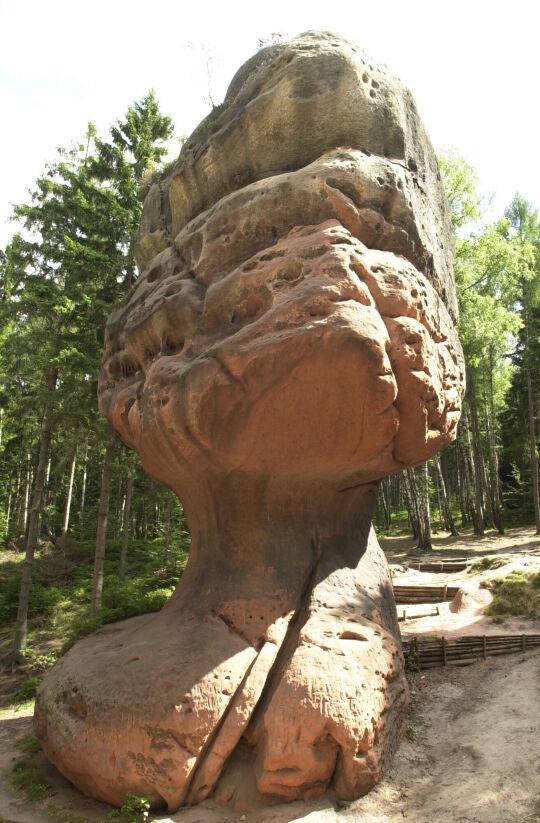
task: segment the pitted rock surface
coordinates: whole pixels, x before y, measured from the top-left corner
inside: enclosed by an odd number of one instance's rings
[[[242,811],[270,798],[309,798],[332,786],[339,798],[354,798],[372,788],[402,737],[408,695],[389,568],[370,527],[381,477],[424,461],[454,439],[464,390],[463,356],[456,333],[450,221],[435,157],[408,90],[350,43],[325,33],[309,33],[258,52],[234,77],[225,100],[189,138],[171,172],[148,191],[137,246],[141,277],[108,323],[99,392],[101,411],[151,475],[172,488],[182,500],[192,537],[189,562],[174,594],[163,611],[111,626],[78,643],[46,678],[36,702],[36,731],[48,756],[84,793],[120,805],[130,791],[172,810],[210,795]]]

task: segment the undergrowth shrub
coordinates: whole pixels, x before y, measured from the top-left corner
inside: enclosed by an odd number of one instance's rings
[[[37,802],[46,798],[51,793],[51,786],[40,772],[37,766],[29,759],[22,759],[15,762],[11,769],[9,777],[12,788],[23,795],[28,802]]]
[[[24,681],[14,694],[14,701],[17,703],[21,703],[26,702],[34,698],[42,678],[38,676],[33,676]]]

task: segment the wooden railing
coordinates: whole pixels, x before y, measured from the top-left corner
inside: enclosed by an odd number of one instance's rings
[[[393,584],[394,593],[396,604],[433,603],[437,603],[453,599],[459,588],[458,586],[449,586],[447,585],[433,586],[407,585],[397,584]]]
[[[489,657],[518,652],[524,652],[540,646],[540,634],[523,634],[521,635],[494,635],[431,638],[416,637],[403,642],[406,666],[410,670],[423,670],[443,666],[464,666]]]

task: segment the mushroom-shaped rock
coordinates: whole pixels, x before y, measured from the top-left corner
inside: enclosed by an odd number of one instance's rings
[[[353,798],[372,788],[401,737],[408,695],[389,570],[370,525],[380,478],[425,460],[454,439],[464,388],[463,358],[454,327],[456,310],[450,221],[435,157],[408,90],[351,44],[330,34],[312,32],[262,50],[235,75],[224,102],[190,136],[172,170],[147,195],[137,245],[141,277],[108,324],[99,392],[100,410],[127,445],[137,451],[147,472],[170,487],[182,499],[192,538],[189,562],[174,595],[162,611],[108,627],[79,642],[46,678],[36,700],[36,731],[50,760],[83,792],[119,805],[130,791],[171,809],[200,801],[214,791],[219,801],[240,803],[248,785],[263,797],[308,798],[333,785],[339,798]]]

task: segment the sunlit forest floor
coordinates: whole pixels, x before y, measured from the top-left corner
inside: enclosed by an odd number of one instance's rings
[[[537,767],[540,756],[540,650],[481,661],[465,668],[450,668],[408,673],[412,699],[407,734],[393,762],[380,784],[366,798],[340,805],[331,794],[319,800],[249,810],[221,808],[211,801],[175,814],[150,814],[149,820],[188,823],[288,823],[293,820],[314,823],[395,823],[407,818],[418,823],[458,821],[469,823],[535,823],[540,821]],[[185,556],[165,559],[161,541],[130,547],[131,566],[125,583],[117,580],[119,545],[108,547],[103,614],[91,617],[89,606],[91,579],[90,547],[74,543],[63,552],[44,546],[37,557],[27,663],[14,673],[5,668],[0,678],[0,823],[90,822],[105,821],[112,809],[83,797],[48,764],[32,736],[33,694],[42,675],[69,644],[101,623],[157,608],[166,600],[185,562]],[[471,585],[506,577],[522,598],[525,582],[535,579],[540,566],[540,541],[529,526],[510,529],[504,537],[491,532],[480,540],[467,533],[455,538],[437,535],[429,559],[475,557],[471,570],[441,574],[409,568],[409,563],[419,560],[412,539],[398,535],[380,539],[391,565],[395,583]],[[540,631],[538,620],[533,614],[511,615],[516,602],[508,595],[505,613],[488,616],[465,614],[451,615],[445,603],[447,619],[462,619],[458,633],[473,632]],[[22,562],[21,554],[9,550],[0,554],[0,655],[8,654],[12,614],[16,598],[15,578]],[[428,632],[414,616],[400,623],[403,634]],[[532,587],[526,596],[538,599],[538,588]],[[439,634],[441,626],[430,629]]]

